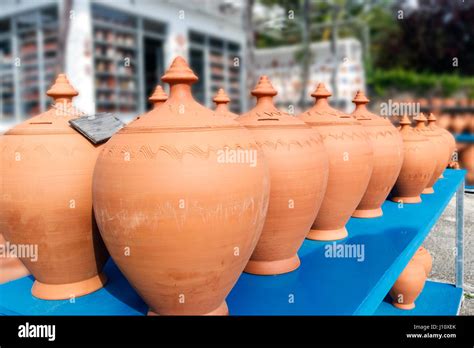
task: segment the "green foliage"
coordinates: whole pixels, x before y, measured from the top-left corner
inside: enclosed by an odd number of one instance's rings
[[[421,73],[397,68],[389,70],[375,69],[367,76],[367,82],[378,96],[384,96],[390,91],[396,90],[402,92],[406,91],[414,93],[420,96],[426,97],[428,93],[441,95],[446,97],[463,90],[469,97],[474,97],[474,77],[466,77],[453,74],[436,74],[423,72]]]

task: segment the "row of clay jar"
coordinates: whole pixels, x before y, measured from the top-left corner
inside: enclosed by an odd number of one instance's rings
[[[313,107],[296,117],[283,113],[274,106],[272,99],[277,93],[266,76],[262,76],[252,93],[257,99],[256,107],[239,117],[227,110],[228,97],[221,91],[216,97],[217,109],[213,111],[196,102],[192,96],[191,85],[198,80],[183,58],[177,57],[161,80],[171,86],[169,99],[159,87],[150,99],[157,105],[149,112],[140,116],[114,135],[106,144],[95,146],[70,127],[69,121],[81,115],[72,105],[72,98],[78,94],[62,74],[47,93],[56,101],[51,109],[13,128],[2,137],[3,191],[0,197],[0,220],[6,239],[14,244],[38,244],[39,256],[37,261],[21,259],[36,279],[32,291],[34,296],[44,299],[58,299],[87,294],[102,287],[107,280],[102,270],[109,253],[124,275],[148,305],[152,314],[227,314],[225,299],[242,272],[265,275],[281,274],[295,270],[300,264],[297,252],[305,238],[325,241],[342,239],[348,235],[345,225],[350,217],[369,218],[382,216],[381,206],[392,189],[392,200],[407,203],[418,203],[422,192],[429,193],[445,167],[453,149],[447,135],[420,115],[418,125],[413,129],[403,119],[400,132],[388,121],[366,110],[367,99],[360,91],[354,98],[356,108],[351,116],[334,109],[328,103],[329,93],[321,83],[312,94],[316,101]]]

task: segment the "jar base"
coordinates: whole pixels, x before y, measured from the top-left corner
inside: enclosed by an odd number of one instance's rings
[[[355,210],[353,214],[352,213],[352,217],[359,218],[374,218],[379,217],[383,215],[382,209],[381,208],[378,208],[374,209],[365,209],[367,210],[359,209]]]
[[[82,281],[65,284],[47,284],[35,280],[31,292],[34,297],[45,300],[62,300],[80,297],[96,291],[104,287],[107,281],[107,276],[103,272],[93,277]]]
[[[415,303],[409,303],[405,304],[403,303],[399,303],[393,300],[392,305],[399,309],[406,310],[410,310],[415,308]]]
[[[201,315],[208,316],[227,316],[229,315],[229,311],[226,302],[224,301],[219,307],[212,311],[207,313]],[[157,313],[150,309],[149,309],[147,313],[147,316],[159,316],[161,315]],[[184,315],[188,315],[186,314],[181,314]]]
[[[422,200],[420,196],[410,197],[400,197],[394,196],[396,197],[391,197],[390,200],[397,203],[403,203],[414,204],[422,202]]]
[[[291,272],[297,269],[300,265],[300,260],[297,254],[292,257],[287,259],[282,260],[268,261],[263,261],[249,260],[244,270],[244,272],[252,274],[261,275],[275,275],[287,273]]]
[[[434,192],[434,191],[433,187],[431,187],[427,188],[429,187],[425,188],[422,192],[422,194],[433,194]]]
[[[347,229],[344,226],[343,228],[332,230],[321,230],[311,229],[306,238],[307,239],[319,241],[329,241],[340,240],[346,238],[348,235]]]

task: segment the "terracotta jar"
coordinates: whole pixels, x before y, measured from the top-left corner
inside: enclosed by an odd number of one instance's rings
[[[392,304],[399,309],[408,310],[414,309],[416,300],[422,291],[426,280],[426,275],[425,270],[422,264],[414,260],[411,260],[402,272],[393,286],[390,291],[390,295],[392,299]]]
[[[454,151],[455,152],[456,148],[456,144],[455,139],[451,133],[445,129],[438,126],[437,124],[437,120],[434,114],[432,113],[431,112],[428,118],[428,128],[434,131],[439,133],[443,138],[445,141],[446,145],[448,148],[448,155],[446,161],[448,165],[451,162]],[[444,177],[441,173],[440,178]]]
[[[404,145],[404,158],[401,170],[396,182],[393,188],[390,199],[395,202],[410,203],[418,203],[422,201],[420,195],[430,180],[436,164],[436,159],[430,142],[428,138],[415,130],[410,126],[411,122],[405,114],[400,122],[401,126],[400,132]]]
[[[297,253],[312,225],[320,208],[326,188],[328,175],[328,158],[320,135],[305,123],[295,117],[280,111],[274,106],[272,99],[277,93],[266,76],[262,76],[252,93],[257,99],[256,107],[238,118],[239,122],[249,130],[264,153],[269,163],[271,183],[269,206],[263,232],[252,256],[246,267],[245,272],[264,275],[287,273],[297,268],[301,264]]]
[[[319,84],[311,96],[317,99],[315,105],[297,117],[319,132],[323,139],[324,145],[329,157],[329,175],[326,193],[319,212],[307,238],[315,240],[336,240],[345,238],[348,234],[345,225],[365,194],[373,168],[373,151],[364,127],[357,120],[346,114],[331,107],[326,99],[332,94],[326,90],[324,84]]]
[[[168,98],[168,96],[160,85],[157,85],[153,93],[148,99],[149,101],[153,103],[153,109],[156,109],[166,102]]]
[[[5,224],[4,237],[13,244],[37,245],[37,257],[20,259],[36,279],[32,289],[32,295],[42,299],[67,299],[87,294],[101,288],[107,280],[102,270],[108,255],[99,234],[92,211],[92,174],[96,159],[102,146],[95,146],[70,126],[68,121],[82,115],[72,106],[72,98],[78,94],[69,83],[65,75],[60,74],[47,94],[54,99],[54,105],[44,113],[29,119],[7,132],[1,139],[2,189],[0,196],[0,219]]]
[[[466,184],[469,185],[474,185],[474,144],[466,144],[466,145],[465,149],[461,152],[460,157],[461,168],[465,169],[468,171],[466,175]]]
[[[456,134],[462,134],[467,124],[467,118],[462,114],[458,114],[456,115],[455,115],[451,123],[451,127],[452,131]]]
[[[428,250],[423,247],[420,247],[416,252],[413,258],[412,259],[417,262],[421,263],[425,271],[426,277],[428,277],[432,269],[432,257],[428,251]]]
[[[28,275],[30,273],[18,257],[12,255],[8,255],[0,257],[0,284],[2,284]],[[0,232],[0,247],[6,252],[8,249],[3,236]],[[0,231],[4,231],[3,226],[0,225]]]
[[[442,113],[438,118],[437,123],[438,126],[447,130],[448,129],[450,128],[452,120],[451,115],[450,115],[446,113]]]
[[[222,117],[195,101],[191,93],[191,85],[198,80],[183,58],[177,57],[161,80],[170,84],[170,96],[162,106],[123,128],[110,139],[98,159],[94,173],[93,192],[95,213],[103,238],[112,257],[122,272],[150,308],[150,314],[171,315],[228,314],[225,299],[247,263],[261,234],[268,205],[270,182],[267,164],[262,152],[246,129],[231,119]]]
[[[434,168],[433,173],[426,187],[422,193],[425,194],[430,194],[434,193],[433,185],[434,185],[446,168],[449,162],[450,154],[450,148],[444,137],[436,130],[432,128],[428,128],[426,124],[427,120],[423,113],[420,113],[415,120],[416,121],[416,125],[414,129],[421,134],[429,139],[431,146],[432,151],[432,155],[435,159],[436,164]]]
[[[233,113],[229,110],[228,105],[230,103],[230,99],[225,92],[224,89],[220,88],[214,97],[213,100],[216,105],[215,111],[218,114],[225,117],[229,117],[232,119],[236,119],[239,115]]]
[[[361,91],[358,91],[353,101],[357,106],[351,115],[360,122],[365,129],[372,146],[374,155],[374,166],[367,189],[361,201],[352,216],[360,218],[372,218],[383,215],[381,206],[389,194],[399,174],[403,161],[403,143],[399,131],[393,126],[391,122],[368,111],[366,105],[369,101]]]

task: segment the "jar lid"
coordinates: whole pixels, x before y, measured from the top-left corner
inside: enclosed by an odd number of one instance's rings
[[[78,95],[78,93],[69,82],[65,74],[59,74],[51,87],[46,94],[54,99],[54,102],[48,111],[28,119],[18,125],[5,133],[6,135],[47,134],[78,134],[69,124],[69,120],[83,116],[84,114],[72,105],[72,98]]]
[[[157,85],[153,93],[148,99],[148,100],[154,104],[154,107],[157,107],[163,104],[168,98],[168,96],[163,89],[161,85]]]
[[[233,119],[235,119],[239,116],[229,110],[228,105],[229,104],[231,100],[227,94],[225,92],[223,88],[220,88],[217,92],[213,99],[213,100],[216,105],[215,111],[221,115],[225,117],[229,117]]]
[[[223,117],[214,111],[203,106],[194,99],[192,92],[191,85],[199,79],[190,68],[184,58],[178,56],[173,61],[163,77],[162,80],[170,85],[170,92],[168,98],[159,108],[155,108],[140,117],[123,128],[119,133],[137,133],[160,132],[175,132],[181,130],[185,130],[189,131],[203,129],[216,129],[241,127],[238,123],[227,117]]]
[[[328,125],[360,125],[359,122],[347,114],[330,106],[328,102],[328,99],[332,94],[328,91],[323,83],[319,83],[311,96],[316,99],[315,104],[309,109],[298,116],[298,118],[311,125],[319,126]]]
[[[402,118],[400,122],[400,134],[404,142],[413,142],[428,141],[428,138],[416,131],[411,126],[411,122],[407,115],[405,114]]]
[[[277,91],[275,90],[267,76],[263,75],[260,78],[255,88],[250,93],[257,98],[256,106],[252,109],[238,118],[238,121],[246,127],[296,127],[309,128],[305,123],[294,116],[279,110],[274,104],[273,97],[277,95]]]
[[[392,125],[391,122],[384,118],[371,112],[367,109],[367,105],[370,101],[361,90],[358,90],[352,101],[355,105],[355,108],[351,115],[356,119],[361,122],[362,125],[377,126],[379,125],[382,126]]]

